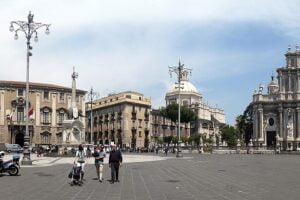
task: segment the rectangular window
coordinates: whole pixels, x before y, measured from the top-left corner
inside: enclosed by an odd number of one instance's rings
[[[18,89],[18,94],[16,95],[20,96],[24,96],[24,89]]]
[[[143,132],[139,131],[139,137],[142,137],[142,133]]]
[[[48,91],[44,91],[44,97],[43,95],[44,99],[45,100],[49,100],[49,92]]]
[[[61,123],[59,124],[63,123],[64,119],[64,113],[59,113],[58,119],[58,123]]]
[[[24,120],[24,107],[17,107],[17,121],[19,122],[23,122]]]
[[[60,101],[64,101],[65,94],[61,92],[60,94],[59,92],[59,99]]]
[[[79,102],[79,95],[76,95],[76,102]]]
[[[43,121],[41,122],[45,123],[49,123],[49,112],[43,112],[43,119],[42,117]]]
[[[139,119],[139,127],[142,127],[142,119]]]

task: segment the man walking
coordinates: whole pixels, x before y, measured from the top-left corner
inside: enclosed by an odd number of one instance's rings
[[[112,149],[110,153],[109,160],[109,166],[111,169],[111,183],[112,185],[115,181],[118,182],[119,182],[119,167],[121,166],[122,162],[122,155],[120,151],[118,150],[116,150],[116,146],[114,143],[112,146]]]
[[[95,147],[93,155],[95,158],[95,165],[98,178],[99,182],[102,182],[103,180],[102,176],[103,174],[103,170],[104,160],[105,156],[106,156],[102,146],[100,146]]]

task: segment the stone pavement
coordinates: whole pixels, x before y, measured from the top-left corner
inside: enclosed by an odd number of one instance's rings
[[[43,156],[37,157],[36,154],[31,154],[32,165],[30,166],[21,166],[24,167],[43,167],[55,165],[60,164],[71,164],[73,163],[75,158],[73,157],[45,157]],[[124,163],[141,162],[157,161],[162,160],[168,159],[168,157],[155,156],[154,154],[124,154],[123,157]],[[94,158],[90,157],[92,158],[87,159],[87,163],[85,164],[94,164]],[[12,159],[12,154],[8,154],[7,156],[6,154],[4,160],[8,160]],[[108,158],[109,154],[106,155],[105,163],[108,163]],[[21,153],[20,156],[20,164],[23,156]]]
[[[104,169],[105,171],[104,176],[105,180],[102,184],[95,180],[95,170],[93,165],[87,165],[86,170],[86,180],[83,186],[70,186],[67,176],[72,166],[71,164],[58,164],[46,167],[21,168],[21,176],[16,177],[6,176],[0,177],[0,199],[15,200],[29,199],[36,200],[44,200],[53,199],[57,200],[70,199],[87,199],[92,200],[96,199],[127,200],[194,200],[199,199],[208,200],[212,199],[217,200],[283,200],[294,200],[299,199],[300,193],[300,161],[299,156],[291,155],[199,155],[185,154],[183,158],[172,158],[150,162],[139,162],[125,163],[120,170],[121,183],[109,184],[109,170],[107,164]],[[147,157],[147,154],[140,154],[141,158]]]

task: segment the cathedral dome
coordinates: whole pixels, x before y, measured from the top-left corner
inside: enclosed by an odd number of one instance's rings
[[[180,91],[182,92],[186,92],[199,93],[195,86],[190,82],[188,81],[181,81],[181,87]],[[178,84],[174,84],[171,89],[168,93],[178,92],[179,91],[178,86]]]

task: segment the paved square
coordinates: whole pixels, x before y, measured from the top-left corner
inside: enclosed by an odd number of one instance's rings
[[[61,199],[87,199],[91,200],[95,199],[136,200],[159,200],[170,199],[174,200],[215,199],[240,200],[247,199],[256,200],[263,199],[294,200],[300,198],[300,160],[299,156],[293,155],[199,155],[185,154],[183,158],[172,158],[165,160],[149,162],[129,163],[125,163],[120,170],[121,183],[109,184],[108,180],[110,173],[107,164],[104,169],[105,171],[104,175],[105,181],[101,183],[94,179],[96,176],[94,166],[90,164],[86,168],[86,180],[83,186],[70,186],[67,176],[71,168],[72,164],[61,164],[45,167],[21,168],[21,176],[14,177],[10,176],[5,176],[0,177],[0,199],[13,200],[30,199],[34,200]],[[149,154],[141,154],[141,156],[146,156]]]

